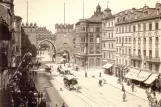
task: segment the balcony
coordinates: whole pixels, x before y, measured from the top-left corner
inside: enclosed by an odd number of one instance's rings
[[[157,57],[147,56],[146,55],[145,60],[149,62],[160,63],[161,61],[160,62],[160,57]]]
[[[130,55],[130,59],[133,60],[142,60],[142,59],[141,55]]]

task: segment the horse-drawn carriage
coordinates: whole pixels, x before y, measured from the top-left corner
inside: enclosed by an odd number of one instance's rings
[[[58,66],[57,70],[60,74],[61,75],[72,75],[72,74],[69,69],[66,68],[61,66],[62,65]]]
[[[78,86],[77,88],[78,83],[77,78],[76,78],[72,75],[65,75],[63,80],[64,82],[64,86],[69,90],[77,90]]]

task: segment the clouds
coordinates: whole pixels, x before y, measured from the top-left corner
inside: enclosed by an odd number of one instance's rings
[[[66,23],[74,23],[74,24],[78,21],[83,17],[83,0],[29,0],[29,22],[35,22],[40,26],[46,26],[49,30],[54,31],[54,25],[57,23],[64,23],[64,1],[65,1],[66,5]],[[132,8],[133,7],[140,8],[144,6],[145,4],[145,0],[132,0],[134,1],[128,0],[111,0],[109,4],[109,8],[111,8],[112,12],[113,13],[117,13],[117,12]],[[85,10],[84,8],[85,13],[84,14],[85,18],[89,18],[93,13],[95,10],[98,3],[101,5],[103,11],[107,6],[107,0],[84,0],[84,4]],[[15,0],[14,2],[15,6],[15,14],[20,16],[23,18],[23,22],[26,22],[27,10],[27,4],[26,6],[27,0]],[[151,7],[154,7],[157,1],[158,0],[147,0],[147,2],[146,4]]]

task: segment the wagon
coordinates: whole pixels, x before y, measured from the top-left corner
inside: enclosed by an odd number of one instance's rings
[[[63,81],[64,81],[64,85],[67,89],[71,91],[72,90],[76,90],[75,86],[78,85],[78,82],[76,77],[72,75],[65,75]]]

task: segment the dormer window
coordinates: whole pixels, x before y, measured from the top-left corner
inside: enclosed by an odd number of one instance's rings
[[[157,9],[156,12],[157,10],[157,15],[159,15],[159,8],[157,8]]]
[[[148,16],[148,11],[145,11],[144,14],[144,16]]]
[[[117,18],[117,22],[119,22],[119,18]]]
[[[125,21],[125,17],[123,17],[123,23]]]

